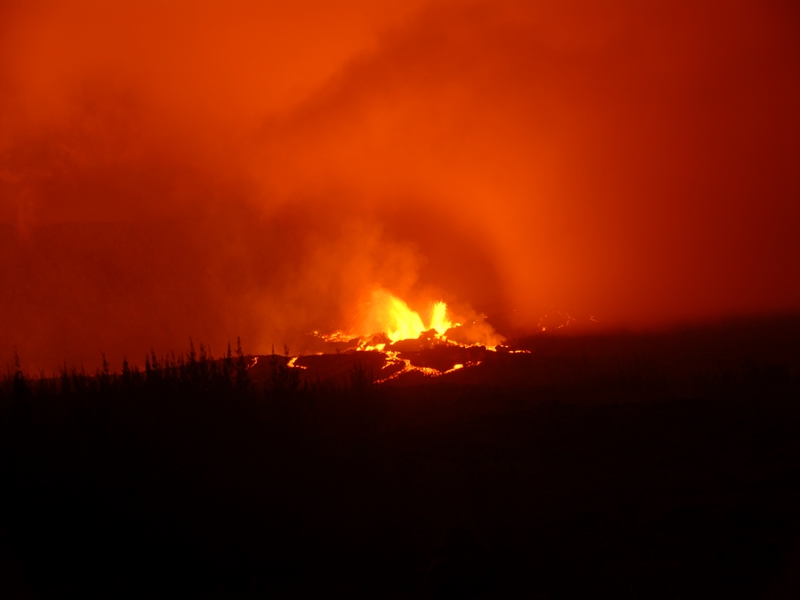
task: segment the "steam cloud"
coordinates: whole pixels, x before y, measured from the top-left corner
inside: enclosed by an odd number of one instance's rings
[[[596,2],[365,2],[325,3],[308,0],[298,3],[5,2],[0,16],[0,360],[16,348],[25,363],[50,369],[63,360],[92,367],[104,350],[112,363],[187,346],[189,336],[219,352],[238,334],[254,353],[298,343],[309,330],[342,326],[359,297],[375,287],[388,288],[417,308],[440,298],[462,313],[484,312],[503,329],[534,328],[544,305],[576,307],[594,314],[602,326],[656,326],[684,319],[800,309],[800,245],[797,241],[800,188],[800,16],[790,2],[680,2],[661,7],[629,1]]]

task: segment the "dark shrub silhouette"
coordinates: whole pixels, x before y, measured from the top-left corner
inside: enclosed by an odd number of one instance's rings
[[[800,532],[800,431],[799,326],[764,327],[584,339],[541,336],[517,342],[532,354],[485,354],[481,367],[414,386],[376,384],[365,357],[332,356],[349,370],[342,379],[321,380],[288,365],[288,354],[257,357],[264,380],[250,381],[256,357],[245,357],[240,345],[215,359],[203,344],[183,354],[147,355],[141,369],[125,360],[117,373],[106,362],[92,374],[65,364],[54,378],[29,376],[16,356],[0,383],[0,596],[42,598],[235,597],[513,597],[565,598],[584,597],[761,597],[788,567],[787,556]]]

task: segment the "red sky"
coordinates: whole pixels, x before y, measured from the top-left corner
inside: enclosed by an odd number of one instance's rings
[[[24,363],[50,369],[63,361],[94,366],[103,350],[115,366],[125,353],[137,363],[147,350],[185,350],[190,336],[218,353],[239,334],[248,352],[295,346],[304,331],[342,325],[365,292],[381,284],[419,306],[442,297],[462,312],[471,308],[516,331],[533,328],[547,305],[594,315],[601,327],[655,327],[688,320],[800,310],[800,13],[792,1],[638,2],[425,1],[131,2],[26,0],[0,3],[0,365],[17,349]]]

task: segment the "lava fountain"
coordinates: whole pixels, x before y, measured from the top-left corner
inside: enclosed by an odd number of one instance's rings
[[[372,335],[378,333],[384,333],[388,339],[392,342],[408,339],[415,339],[427,331],[435,331],[437,336],[444,340],[446,332],[451,328],[461,324],[451,322],[447,316],[447,305],[441,301],[434,303],[431,316],[426,327],[419,313],[410,308],[406,302],[384,289],[379,289],[372,292],[371,300],[366,306],[358,327],[358,336]]]
[[[432,302],[426,319],[399,297],[383,288],[373,290],[366,301],[358,305],[353,311],[350,328],[325,334],[315,331],[314,336],[329,342],[348,342],[353,350],[383,350],[396,343],[409,340],[422,340],[426,345],[483,346],[492,351],[504,339],[485,321],[485,317],[475,315],[464,324],[456,321],[449,313],[447,304],[442,301]]]
[[[350,377],[352,364],[369,365],[372,381],[377,384],[399,380],[412,372],[425,378],[438,377],[480,365],[487,352],[494,354],[504,340],[483,317],[469,311],[470,318],[462,318],[458,321],[449,313],[447,304],[443,301],[430,302],[429,309],[421,314],[410,307],[406,301],[384,288],[375,288],[363,302],[353,307],[348,328],[330,333],[313,332],[313,337],[332,343],[322,351],[293,357],[286,356],[286,367],[301,369],[311,382],[326,377]],[[253,371],[251,377],[266,379],[270,376],[267,371],[260,373]],[[504,354],[510,353],[509,349],[502,347]]]

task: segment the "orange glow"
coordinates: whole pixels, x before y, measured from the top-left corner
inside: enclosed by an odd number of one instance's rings
[[[112,366],[183,348],[190,337],[219,352],[240,335],[245,351],[260,355],[284,344],[300,353],[313,330],[386,337],[365,342],[375,348],[429,333],[436,341],[493,346],[500,335],[666,327],[689,320],[800,311],[800,221],[800,11],[789,1],[676,0],[667,4],[622,0],[553,3],[517,0],[376,0],[216,1],[90,0],[0,1],[0,368],[18,352],[24,364],[50,371],[64,363],[98,367],[103,350]]]

